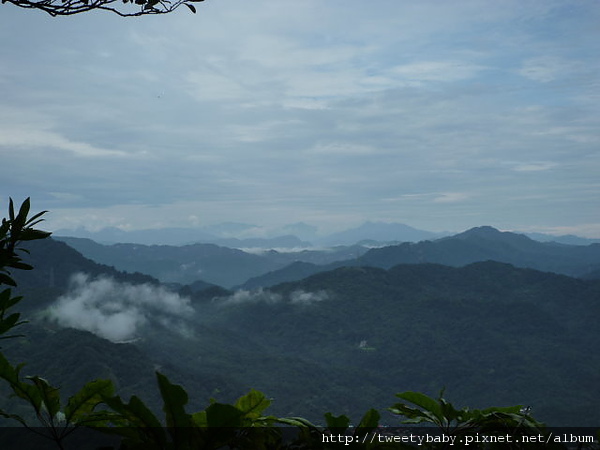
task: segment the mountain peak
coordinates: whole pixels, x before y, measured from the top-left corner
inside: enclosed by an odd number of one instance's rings
[[[528,237],[523,234],[507,231],[501,231],[491,226],[478,226],[470,229],[456,235],[445,238],[443,239],[475,240],[480,240],[500,242],[516,246],[524,246],[528,248],[532,246],[537,246],[539,243]]]
[[[491,226],[486,225],[484,226],[474,227],[465,231],[456,236],[462,235],[466,236],[470,236],[493,237],[497,237],[503,233],[499,230]]]

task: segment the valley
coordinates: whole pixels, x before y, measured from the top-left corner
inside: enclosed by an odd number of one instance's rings
[[[62,242],[52,239],[30,243],[32,271],[18,273],[19,290],[27,299],[21,303],[30,323],[23,326],[28,339],[11,341],[4,350],[11,359],[27,361],[30,373],[42,373],[69,394],[92,377],[111,377],[125,396],[135,392],[157,410],[161,407],[152,372],[158,368],[190,392],[190,408],[205,408],[210,398],[230,402],[254,387],[274,399],[270,412],[282,416],[304,416],[318,424],[326,411],[358,418],[372,406],[383,412],[382,424],[397,425],[384,411],[394,402],[394,393],[409,390],[435,395],[444,388],[448,399],[460,406],[481,407],[520,404],[532,406],[536,419],[561,426],[598,424],[600,358],[594,350],[600,345],[596,319],[600,311],[600,281],[516,266],[530,264],[579,273],[598,266],[598,245],[582,247],[538,243],[525,237],[483,227],[439,240],[368,249],[360,257],[321,264],[294,262],[291,267],[312,268],[296,279],[234,290],[212,283],[164,283],[142,272],[143,267],[160,266],[160,253],[169,254],[171,266],[185,263],[179,255],[194,259],[186,247],[107,246],[79,240],[73,242],[104,253],[103,266]],[[239,266],[226,259],[239,256],[239,251],[211,246],[225,256],[211,270],[228,272],[242,281],[246,262],[262,277],[273,277],[273,260],[286,260],[278,252],[241,256]],[[343,248],[327,254],[339,258],[349,249]],[[117,326],[119,320],[128,325],[125,335]],[[76,312],[96,319],[86,323]],[[208,256],[199,263],[208,267],[212,258]],[[124,271],[123,259],[128,260],[130,272]],[[72,278],[75,273],[85,273],[87,277]],[[492,256],[512,262],[491,261]]]

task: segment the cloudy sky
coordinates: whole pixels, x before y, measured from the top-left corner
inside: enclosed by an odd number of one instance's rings
[[[46,229],[113,226],[130,229],[209,225],[229,221],[269,226],[304,221],[330,232],[372,221],[400,222],[432,231],[459,230],[486,224],[509,230],[555,232],[600,238],[600,3],[595,0],[412,1],[406,0],[206,0],[193,15],[185,7],[169,15],[126,19],[104,11],[62,18],[0,4],[0,200],[5,206],[10,195],[17,201],[31,195],[34,210],[49,209]]]

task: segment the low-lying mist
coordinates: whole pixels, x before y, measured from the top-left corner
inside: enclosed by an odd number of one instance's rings
[[[109,277],[101,277],[94,279],[82,272],[72,275],[68,292],[56,300],[47,311],[49,318],[62,326],[88,331],[114,342],[130,340],[139,337],[146,327],[160,325],[184,334],[189,334],[189,329],[182,320],[194,313],[189,298],[183,297],[162,287],[149,284],[134,284],[119,282]]]
[[[292,292],[286,296],[260,288],[256,290],[239,290],[227,297],[223,297],[215,298],[214,301],[221,305],[233,305],[257,303],[275,304],[276,303],[305,304],[310,304],[323,301],[329,299],[329,294],[325,291],[319,291],[314,293],[297,290]]]
[[[192,337],[194,325],[189,319],[200,317],[192,306],[190,298],[182,296],[163,287],[149,284],[132,284],[118,281],[108,276],[93,278],[89,274],[77,273],[71,277],[68,291],[57,299],[46,311],[46,317],[61,326],[74,328],[91,332],[98,336],[114,342],[128,341],[141,337],[150,330],[155,331],[159,328],[165,328],[178,333],[185,337]],[[275,304],[308,305],[328,300],[329,294],[325,291],[309,292],[297,290],[285,295],[267,290],[259,289],[254,291],[239,290],[229,296],[214,298],[210,306],[205,304],[205,308],[255,304]]]

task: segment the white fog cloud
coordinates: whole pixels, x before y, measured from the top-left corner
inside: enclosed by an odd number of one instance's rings
[[[88,274],[79,273],[72,276],[70,290],[58,299],[48,310],[49,316],[62,326],[85,330],[115,342],[132,339],[139,336],[144,326],[151,322],[160,323],[164,326],[187,334],[187,329],[181,321],[182,318],[194,312],[189,299],[169,291],[162,287],[145,284],[136,285],[119,282],[109,277],[91,278]]]
[[[327,300],[329,296],[326,291],[322,290],[314,293],[308,292],[302,290],[298,290],[290,293],[290,303],[295,304],[310,304]]]
[[[305,305],[323,301],[329,299],[329,295],[326,291],[322,290],[313,293],[300,290],[294,291],[287,296],[282,296],[281,294],[275,293],[260,288],[254,291],[244,290],[239,290],[229,297],[215,299],[215,301],[222,305],[235,305],[253,303],[265,303],[270,304],[281,303],[300,304]]]
[[[251,303],[269,303],[271,304],[280,302],[282,299],[281,295],[266,290],[266,291],[261,288],[255,291],[243,290],[239,290],[229,297],[220,298],[216,301],[223,305],[231,305]]]

